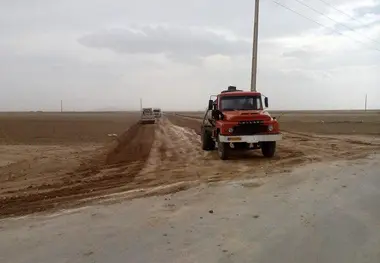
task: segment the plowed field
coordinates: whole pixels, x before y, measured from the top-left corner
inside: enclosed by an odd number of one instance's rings
[[[203,183],[236,179],[271,176],[279,172],[289,172],[293,167],[313,162],[320,162],[341,159],[356,159],[380,151],[380,141],[373,128],[379,120],[374,118],[366,130],[365,123],[359,121],[360,128],[366,136],[357,133],[341,135],[323,133],[319,134],[296,130],[301,118],[294,120],[292,128],[284,132],[284,139],[279,143],[276,155],[271,159],[263,158],[260,151],[252,151],[238,154],[227,161],[220,161],[216,152],[205,152],[201,150],[200,133],[200,116],[193,114],[167,114],[155,124],[141,125],[137,123],[138,114],[116,113],[105,114],[97,113],[75,115],[43,114],[0,115],[0,193],[0,216],[19,215],[58,208],[72,207],[86,202],[125,197],[129,198],[175,192]],[[116,133],[117,137],[107,136]]]

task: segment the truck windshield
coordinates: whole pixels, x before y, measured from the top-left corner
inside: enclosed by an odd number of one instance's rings
[[[222,97],[221,98],[221,105],[220,110],[224,111],[241,110],[258,110],[263,109],[262,104],[261,97],[259,96],[224,96]]]

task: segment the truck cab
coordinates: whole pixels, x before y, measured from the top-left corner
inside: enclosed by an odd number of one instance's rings
[[[209,102],[202,124],[202,146],[203,150],[214,150],[217,146],[220,159],[227,159],[231,151],[236,150],[261,149],[264,156],[269,157],[275,156],[276,142],[282,139],[278,122],[264,109],[268,107],[268,97],[263,98],[262,94],[259,92],[237,90],[235,86],[229,86],[228,89],[215,96],[211,96]]]

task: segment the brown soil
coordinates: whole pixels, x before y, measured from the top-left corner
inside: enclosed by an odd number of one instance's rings
[[[339,159],[354,159],[378,152],[380,148],[379,137],[344,135],[346,136],[313,134],[297,131],[298,119],[294,123],[293,129],[284,133],[284,140],[279,143],[276,155],[273,159],[263,158],[260,151],[251,151],[238,154],[227,161],[220,161],[216,152],[203,152],[200,146],[200,117],[194,115],[189,117],[168,115],[155,124],[143,125],[136,123],[136,115],[116,113],[109,115],[109,120],[102,114],[96,119],[96,114],[89,116],[90,122],[83,120],[89,126],[72,124],[81,123],[86,115],[80,115],[76,121],[74,114],[70,116],[71,120],[61,129],[70,131],[69,135],[56,132],[47,134],[43,126],[51,127],[51,122],[41,122],[32,129],[27,130],[32,134],[6,132],[2,138],[7,142],[0,149],[0,216],[19,215],[56,208],[66,208],[96,199],[108,198],[113,195],[132,197],[156,194],[163,194],[182,190],[200,183],[229,180],[237,178],[270,176],[278,172],[286,172],[297,166],[313,162],[329,161]],[[23,127],[24,123],[17,124],[15,120],[7,120],[2,127],[2,131],[16,130],[15,126]],[[119,132],[124,126],[124,132],[113,140],[106,134]],[[44,138],[43,143],[36,143],[35,137]],[[86,133],[92,134],[80,144]],[[20,144],[25,141],[34,144],[28,146]],[[22,122],[28,117],[14,118]],[[77,134],[71,139],[70,134]],[[9,145],[14,140],[15,145]],[[72,145],[66,145],[71,141]]]
[[[92,159],[86,159],[84,155],[82,161],[75,170],[66,172],[54,171],[54,174],[44,173],[42,177],[38,180],[23,184],[16,178],[11,178],[14,170],[12,165],[3,167],[1,170],[5,177],[11,179],[6,181],[9,186],[18,185],[16,189],[9,187],[2,187],[2,199],[0,199],[0,209],[1,215],[15,215],[44,210],[56,207],[62,207],[74,204],[76,200],[79,200],[95,196],[113,193],[121,190],[124,186],[129,189],[128,184],[134,181],[134,178],[143,167],[147,159],[154,140],[154,126],[146,126],[135,124],[118,138],[118,142],[108,150],[103,148],[93,155]],[[25,174],[19,179],[26,181],[32,174]],[[50,184],[44,179],[50,178]],[[60,175],[58,178],[54,177]]]
[[[13,145],[17,144],[30,145],[68,145],[88,143],[104,143],[109,141],[107,134],[113,133],[120,134],[126,130],[127,128],[138,120],[139,114],[131,112],[110,112],[98,113],[93,113],[0,113],[0,144],[6,144]]]

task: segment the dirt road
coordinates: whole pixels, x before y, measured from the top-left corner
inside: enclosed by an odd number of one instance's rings
[[[106,206],[93,206],[50,215],[0,220],[0,262],[24,263],[35,262],[67,262],[100,263],[133,262],[137,263],[154,262],[238,262],[351,263],[363,262],[370,263],[380,263],[380,227],[379,191],[380,185],[380,155],[366,160],[349,161],[314,164],[296,169],[290,174],[280,174],[274,177],[250,181],[236,181],[227,183],[205,184],[179,193],[156,197],[143,198]]]
[[[10,163],[3,163],[0,170],[2,184],[0,191],[0,216],[18,215],[51,209],[72,207],[89,201],[111,201],[115,199],[164,194],[180,191],[207,182],[225,181],[240,178],[261,178],[271,176],[279,172],[290,172],[293,168],[304,164],[341,159],[355,159],[379,151],[380,141],[372,137],[327,136],[288,132],[279,144],[276,156],[271,159],[263,158],[260,151],[256,151],[240,154],[228,161],[220,161],[216,152],[205,152],[201,150],[199,131],[201,123],[196,119],[169,115],[153,125],[134,124],[114,141],[106,146],[94,145],[75,149],[50,146],[43,146],[46,152],[42,155],[37,151],[37,155],[28,154],[28,159],[12,160],[17,154],[9,156]],[[36,148],[32,148],[26,148],[32,152]]]

